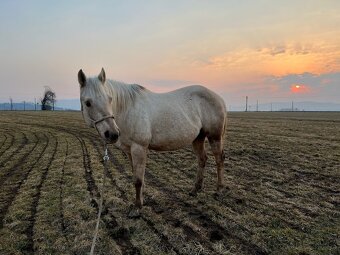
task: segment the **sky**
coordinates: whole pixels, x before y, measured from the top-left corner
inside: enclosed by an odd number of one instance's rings
[[[45,85],[50,87],[57,93],[57,99],[79,98],[79,85],[77,81],[77,72],[82,68],[87,76],[97,75],[103,66],[108,78],[129,83],[137,83],[157,92],[164,92],[192,84],[201,84],[213,90],[225,99],[227,106],[243,104],[246,95],[251,103],[257,100],[263,103],[294,100],[299,101],[340,102],[340,0],[273,1],[269,0],[247,1],[160,0],[151,1],[31,1],[1,0],[0,5],[0,102],[9,101],[10,96],[15,101],[31,101],[42,96]]]

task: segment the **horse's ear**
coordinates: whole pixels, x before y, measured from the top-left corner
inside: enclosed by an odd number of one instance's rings
[[[81,68],[78,73],[78,81],[80,85],[81,88],[85,86],[86,82],[86,77],[83,71],[82,70]]]
[[[104,69],[105,68],[102,68],[100,74],[98,75],[98,79],[104,84],[106,80],[106,75]]]

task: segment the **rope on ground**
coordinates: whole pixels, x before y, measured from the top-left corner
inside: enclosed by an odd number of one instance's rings
[[[90,255],[94,255],[94,251],[99,229],[100,220],[103,207],[104,192],[105,186],[106,174],[108,170],[108,166],[109,158],[107,144],[105,144],[104,149],[104,156],[103,158],[104,162],[103,181],[100,200],[98,213],[96,225],[94,235],[92,242],[91,250],[90,251]]]

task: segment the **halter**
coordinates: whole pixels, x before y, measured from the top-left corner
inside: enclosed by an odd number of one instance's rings
[[[100,120],[95,120],[89,117],[90,121],[91,120],[95,126],[99,123],[109,118],[115,119],[114,118],[114,116],[112,115],[108,115],[106,116],[105,116],[99,119]]]
[[[97,128],[97,124],[105,120],[110,118],[114,119],[114,116],[112,115],[107,115],[97,120],[92,119],[89,115],[88,118],[90,120],[91,120],[98,133],[99,133],[99,132]]]

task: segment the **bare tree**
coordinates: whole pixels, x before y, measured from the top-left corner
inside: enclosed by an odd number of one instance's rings
[[[54,110],[54,106],[56,101],[56,96],[55,92],[51,91],[53,90],[47,86],[45,86],[45,90],[43,98],[41,100],[41,110]]]

